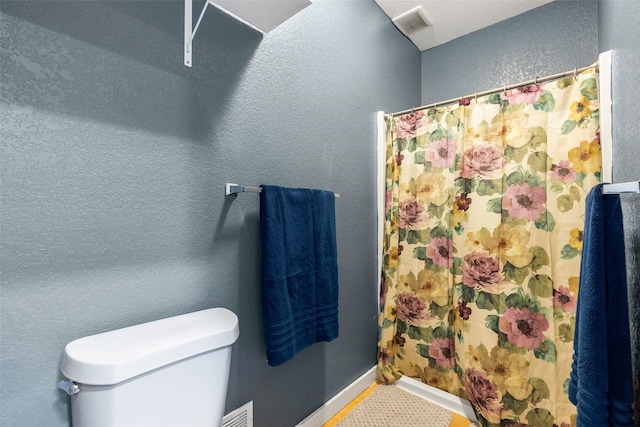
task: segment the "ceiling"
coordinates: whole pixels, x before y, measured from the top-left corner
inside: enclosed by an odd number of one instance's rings
[[[429,49],[475,31],[520,14],[550,2],[554,0],[374,0],[388,16],[392,19],[419,6],[422,14],[431,25],[413,32],[400,30],[422,51]]]

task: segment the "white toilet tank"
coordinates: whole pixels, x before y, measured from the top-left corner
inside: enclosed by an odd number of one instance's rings
[[[224,308],[213,308],[81,338],[66,345],[60,370],[67,378],[80,386],[80,391],[71,396],[72,426],[80,427],[220,427],[224,413],[231,357],[231,346],[239,335],[238,319],[234,313]]]

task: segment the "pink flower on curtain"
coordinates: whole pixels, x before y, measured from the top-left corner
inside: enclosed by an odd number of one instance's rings
[[[499,330],[507,335],[507,339],[512,343],[518,346],[525,347],[530,350],[534,350],[539,347],[544,338],[543,332],[549,328],[549,322],[543,315],[537,312],[532,313],[527,307],[520,309],[513,307],[505,309],[504,315],[499,319]]]
[[[499,424],[501,420],[501,411],[503,407],[501,402],[502,396],[496,385],[487,377],[485,372],[474,369],[466,369],[464,373],[463,380],[467,397],[472,404],[485,419],[493,424]]]
[[[509,104],[516,104],[525,103],[532,104],[538,101],[539,98],[542,93],[541,85],[537,84],[517,88],[503,92],[500,96],[502,100],[508,100]]]
[[[502,201],[502,207],[508,211],[510,216],[517,219],[521,219],[525,218],[531,221],[537,220],[545,209],[546,198],[547,199],[545,190],[538,186],[532,187],[526,182],[521,185],[515,184],[508,187],[504,194]]]
[[[564,286],[560,286],[558,290],[553,289],[553,299],[554,307],[560,308],[566,312],[571,313],[576,311],[577,304],[576,299],[572,296],[570,291],[568,287]]]
[[[396,132],[397,138],[414,137],[426,133],[427,118],[421,110],[417,112],[408,114],[399,117],[396,123]]]
[[[433,166],[447,168],[453,165],[455,161],[456,147],[456,140],[454,139],[441,138],[440,140],[434,141],[431,144],[427,149],[425,153],[425,159],[431,162]]]
[[[431,259],[436,266],[449,268],[452,264],[453,260],[452,251],[452,241],[444,237],[435,237],[430,241],[429,245],[426,250],[427,257]]]
[[[405,292],[398,294],[397,301],[397,318],[402,321],[412,324],[418,324],[423,320],[429,319],[431,317],[427,309],[425,302],[414,294]]]
[[[455,364],[455,356],[454,341],[450,338],[435,338],[431,344],[429,348],[429,356],[435,359],[436,363],[440,366],[444,368],[452,368]]]
[[[423,204],[415,199],[408,199],[400,202],[398,215],[399,225],[400,228],[413,228],[417,224],[426,220],[427,218],[427,213]]]
[[[490,179],[497,178],[496,172],[500,172],[504,164],[503,151],[499,148],[488,145],[477,145],[466,150],[462,156],[461,169],[461,176],[464,178],[473,178],[477,176]]]
[[[486,253],[473,252],[464,256],[462,267],[462,276],[463,284],[469,287],[478,287],[482,290],[491,293],[500,293],[504,280],[501,274],[501,269],[499,260]]]
[[[553,164],[549,173],[549,177],[554,180],[559,181],[565,184],[569,184],[575,181],[577,177],[576,171],[572,168],[570,162],[567,160],[560,160],[559,165]]]

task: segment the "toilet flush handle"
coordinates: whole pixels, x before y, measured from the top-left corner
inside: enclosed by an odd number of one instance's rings
[[[60,389],[64,391],[69,395],[71,396],[77,394],[81,391],[81,385],[74,382],[72,381],[62,380],[57,384]]]

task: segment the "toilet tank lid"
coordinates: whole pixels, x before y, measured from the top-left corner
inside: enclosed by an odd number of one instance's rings
[[[239,334],[238,317],[226,308],[213,308],[124,328],[81,338],[67,344],[64,351],[61,369],[62,373],[69,379],[82,384],[99,385],[113,385],[153,370],[212,350],[229,346],[234,343]]]

